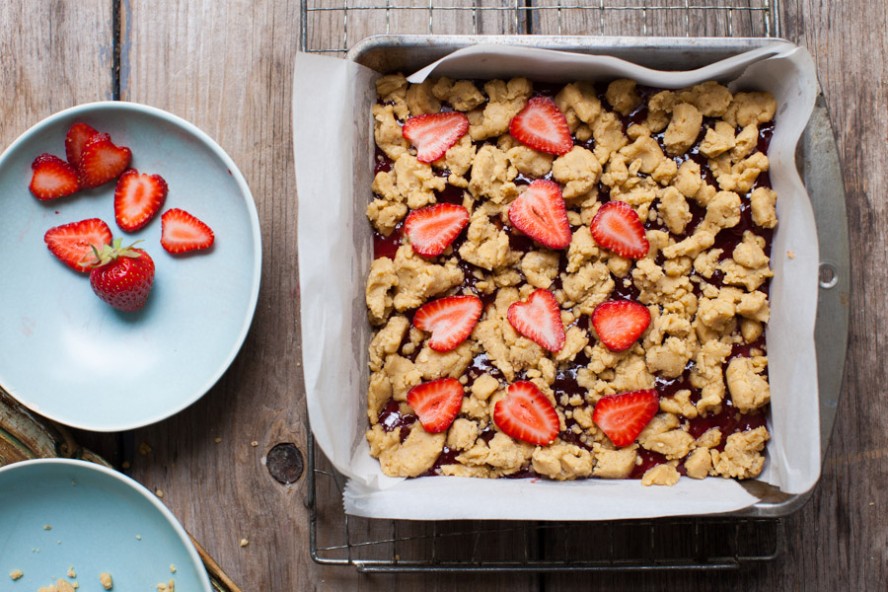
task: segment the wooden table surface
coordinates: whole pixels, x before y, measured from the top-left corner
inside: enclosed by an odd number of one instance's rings
[[[188,119],[215,138],[241,168],[256,200],[263,240],[263,279],[254,323],[240,354],[219,383],[199,402],[173,418],[129,434],[77,434],[78,438],[116,463],[131,462],[130,474],[149,488],[163,490],[163,501],[244,591],[345,590],[448,590],[460,587],[476,590],[608,589],[613,590],[796,590],[884,590],[888,577],[888,408],[886,363],[888,211],[888,4],[866,0],[782,0],[780,16],[783,36],[807,47],[813,55],[836,133],[846,189],[853,274],[849,351],[837,420],[820,481],[808,505],[785,520],[786,552],[781,558],[754,569],[720,574],[670,573],[558,575],[361,575],[351,568],[322,567],[313,563],[308,551],[307,481],[303,473],[292,485],[282,485],[271,476],[264,460],[278,443],[292,443],[305,454],[307,428],[300,362],[302,347],[299,330],[296,237],[296,192],[291,131],[291,92],[293,61],[301,40],[299,0],[192,0],[187,2],[127,0],[10,0],[0,2],[0,141],[4,148],[33,124],[59,110],[88,101],[118,99],[149,104]],[[543,16],[533,22],[535,33],[600,33],[597,14],[587,22],[581,13],[565,11],[559,24]],[[624,22],[610,34],[684,33],[687,25],[679,15],[674,21]],[[311,24],[311,42],[321,47],[341,44],[342,24],[335,15]],[[436,32],[473,32],[464,12],[435,11]],[[392,31],[426,33],[429,11],[413,11],[388,24]],[[384,32],[385,21],[368,17],[352,19],[347,44],[368,33]],[[481,33],[514,33],[513,20],[484,13]],[[717,22],[694,31],[726,35]],[[504,3],[486,0],[475,4],[495,7]],[[686,5],[681,1],[648,3],[652,5]],[[742,22],[729,32],[743,34]]]

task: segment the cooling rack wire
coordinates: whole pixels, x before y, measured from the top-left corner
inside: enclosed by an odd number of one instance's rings
[[[367,519],[345,515],[342,508],[343,477],[334,470],[310,437],[308,449],[308,474],[311,557],[320,564],[352,567],[362,572],[568,572],[678,570],[719,571],[741,569],[777,558],[784,549],[784,528],[780,518],[691,518],[599,523],[482,521],[428,522]],[[780,37],[779,0],[591,0],[587,2],[561,3],[527,0],[488,2],[481,0],[422,1],[418,0],[302,0],[300,49],[305,52],[344,56],[355,43],[372,34],[506,34],[749,37]]]

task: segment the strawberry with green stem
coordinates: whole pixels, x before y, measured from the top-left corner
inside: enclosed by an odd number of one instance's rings
[[[127,312],[134,312],[144,308],[152,287],[155,273],[155,265],[150,255],[142,249],[134,248],[139,241],[126,247],[121,247],[121,239],[117,238],[111,245],[105,245],[100,249],[93,248],[96,260],[90,273],[90,283],[97,296],[116,309]]]

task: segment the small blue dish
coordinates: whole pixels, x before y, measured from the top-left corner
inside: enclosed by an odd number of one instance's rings
[[[246,337],[256,307],[261,271],[261,241],[257,212],[249,188],[233,161],[211,138],[190,123],[159,109],[127,102],[101,102],[78,106],[51,116],[24,133],[0,157],[0,252],[4,253],[0,286],[0,385],[25,406],[55,421],[79,428],[103,432],[133,429],[165,419],[195,402],[213,386],[231,364]],[[215,232],[216,241],[211,250],[173,257],[160,246],[161,223],[159,215],[140,231],[125,234],[115,223],[113,208],[114,183],[44,203],[30,195],[31,161],[45,151],[65,159],[65,132],[78,120],[110,134],[115,144],[129,147],[133,152],[132,166],[141,172],[161,175],[170,186],[163,210],[181,207],[206,222]],[[125,244],[137,240],[156,262],[155,282],[146,308],[136,313],[120,313],[94,296],[87,276],[68,269],[49,252],[42,237],[48,228],[92,217],[102,218]]]
[[[208,576],[197,552],[183,528],[165,506],[152,494],[133,480],[108,468],[82,461],[62,459],[46,459],[22,462],[0,468],[0,577],[7,578],[15,569],[24,573],[20,579],[3,585],[4,590],[36,590],[62,579],[71,583],[76,580],[80,590],[103,590],[98,577],[103,572],[112,575],[114,590],[154,590],[158,584],[174,580],[176,590],[212,592]],[[68,578],[68,568],[73,568],[76,577]]]

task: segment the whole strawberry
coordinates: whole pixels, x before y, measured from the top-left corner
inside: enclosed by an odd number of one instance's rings
[[[121,239],[115,239],[112,244],[103,246],[101,250],[95,249],[96,261],[90,274],[90,283],[95,293],[104,301],[119,310],[127,312],[138,311],[145,306],[152,286],[155,273],[155,265],[148,253],[131,245],[127,247],[121,247]]]

